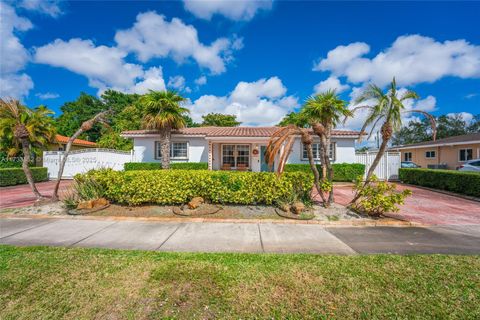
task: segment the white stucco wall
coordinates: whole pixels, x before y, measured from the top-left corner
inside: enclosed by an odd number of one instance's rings
[[[355,140],[350,138],[332,138],[330,141],[336,143],[336,158],[334,163],[356,163],[355,152]],[[286,163],[295,164],[308,164],[308,159],[302,159],[302,152],[303,148],[300,137],[295,142],[292,148],[292,151]],[[319,143],[319,139],[314,139],[313,142],[315,143]]]
[[[208,162],[208,144],[207,140],[201,137],[186,137],[172,136],[172,142],[177,142],[188,141],[188,160],[176,160],[172,159],[172,162]],[[154,137],[143,137],[141,138],[134,138],[134,157],[137,162],[159,162],[160,160],[155,159],[155,142],[160,140]],[[335,163],[356,163],[355,152],[355,140],[350,138],[332,138],[332,142],[336,142],[336,156]],[[291,163],[308,164],[308,160],[302,160],[302,147],[301,140],[299,137],[295,142],[287,163]],[[213,149],[213,157],[212,168],[219,171],[221,158],[220,151],[220,143],[212,143]],[[256,156],[251,156],[251,166],[253,171],[260,171],[260,155]],[[260,145],[266,145],[266,143],[251,143],[252,150],[257,146],[260,151]],[[234,143],[242,143],[240,140]],[[319,141],[314,139],[316,144]]]
[[[188,160],[178,159],[172,159],[171,162],[208,162],[208,142],[204,138],[198,137],[192,137],[186,138],[184,137],[172,136],[172,142],[188,142]],[[143,137],[141,138],[134,138],[134,155],[136,162],[159,162],[161,161],[155,158],[155,141],[159,141],[159,139],[154,137]]]

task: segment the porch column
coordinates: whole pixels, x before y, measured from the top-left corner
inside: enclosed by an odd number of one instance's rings
[[[212,170],[213,166],[213,146],[211,141],[209,141],[208,144],[208,170]]]

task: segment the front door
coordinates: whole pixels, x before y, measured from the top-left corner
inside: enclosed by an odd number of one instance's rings
[[[260,154],[261,170],[263,172],[273,172],[273,167],[274,167],[273,165],[270,169],[265,159],[265,156],[266,146],[261,146],[260,150]]]

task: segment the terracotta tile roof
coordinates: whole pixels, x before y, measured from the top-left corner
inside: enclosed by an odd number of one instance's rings
[[[200,135],[208,137],[269,137],[280,127],[271,126],[269,127],[208,127],[188,128],[184,128],[173,132],[174,134],[193,135]],[[125,131],[121,134],[126,137],[131,136],[141,135],[158,134],[158,131],[152,130],[134,130],[130,131]],[[360,132],[359,131],[343,130],[334,130],[332,133],[333,136],[359,136]]]
[[[97,145],[96,143],[85,140],[79,139],[75,139],[73,143],[73,145],[84,146],[93,147],[97,147]],[[58,143],[64,144],[68,143],[69,137],[63,136],[64,135],[59,135],[57,134],[55,138],[55,141]]]
[[[469,134],[456,136],[440,139],[435,140],[437,141],[428,141],[412,144],[398,146],[394,146],[390,148],[394,150],[400,148],[420,147],[425,146],[436,146],[450,144],[462,143],[464,144],[470,142],[475,143],[473,142],[478,143],[479,140],[480,142],[480,133],[471,133],[473,134]]]

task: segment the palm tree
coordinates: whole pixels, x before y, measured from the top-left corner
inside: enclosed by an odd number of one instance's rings
[[[433,140],[436,140],[436,122],[434,117],[425,111],[419,110],[405,110],[404,101],[411,99],[419,99],[418,94],[413,91],[408,90],[404,92],[399,92],[396,87],[396,82],[394,77],[387,92],[385,92],[379,87],[373,84],[368,86],[368,88],[355,100],[355,104],[359,104],[365,102],[372,102],[372,105],[360,106],[353,109],[352,113],[359,109],[368,109],[368,116],[361,130],[361,136],[364,134],[367,127],[371,126],[370,137],[379,122],[383,121],[380,131],[382,138],[382,142],[375,158],[369,169],[365,181],[365,185],[369,182],[374,172],[386,150],[388,143],[392,137],[394,132],[400,130],[402,123],[402,114],[407,112],[414,113],[419,113],[429,118],[432,128]]]
[[[312,172],[314,176],[314,186],[321,197],[324,205],[328,205],[327,200],[324,194],[325,189],[320,180],[320,175],[317,169],[313,155],[312,144],[313,140],[308,130],[292,124],[287,125],[287,126],[280,128],[272,135],[266,148],[265,157],[266,161],[270,167],[272,167],[276,157],[278,155],[277,173],[280,174],[283,172],[287,159],[291,152],[296,136],[301,135],[301,140],[307,151],[307,155]]]
[[[145,129],[158,130],[160,133],[161,146],[162,166],[163,169],[168,169],[170,164],[170,153],[171,131],[182,128],[186,125],[184,116],[190,111],[180,105],[186,99],[173,91],[151,91],[139,99],[144,108],[144,115],[142,121],[142,125]]]
[[[327,179],[327,181],[331,183],[333,179],[333,169],[331,165],[329,154],[332,130],[337,126],[341,119],[346,118],[352,115],[351,111],[348,109],[344,100],[340,99],[335,90],[328,90],[328,91],[309,97],[305,103],[303,108],[301,111],[302,118],[307,119],[313,130],[320,138],[320,158],[322,165],[322,179]],[[330,191],[328,201],[330,205],[333,201],[333,187]]]
[[[32,149],[41,149],[53,141],[56,134],[53,119],[49,116],[54,113],[45,107],[41,106],[32,110],[25,106],[21,105],[18,100],[10,99],[5,100],[0,98],[0,138],[2,142],[1,147],[2,151],[7,151],[8,156],[13,156],[21,150],[23,154],[23,160],[22,167],[28,182],[38,200],[43,199],[36,186],[29,165]]]

